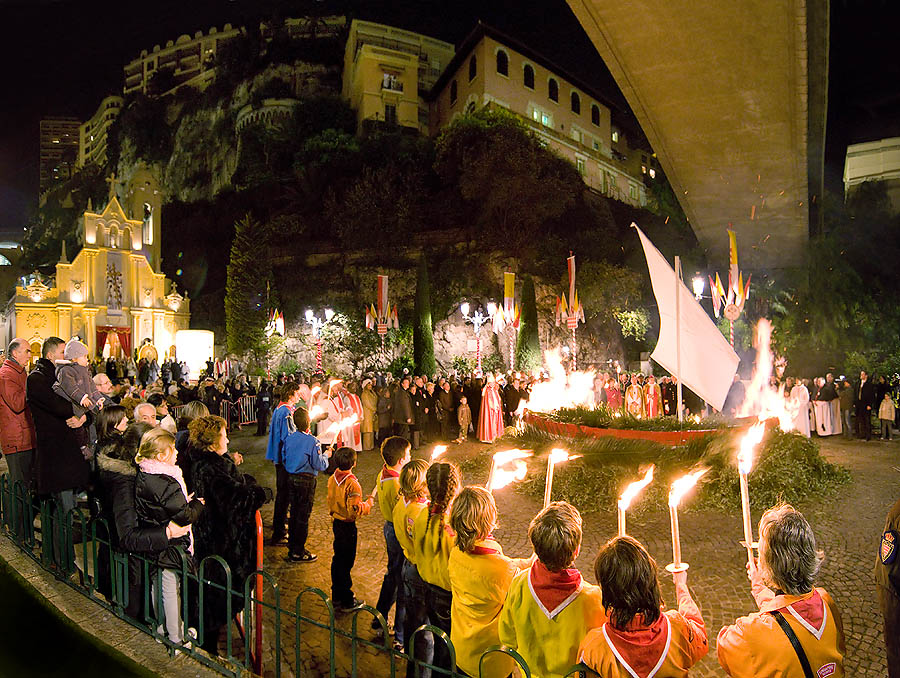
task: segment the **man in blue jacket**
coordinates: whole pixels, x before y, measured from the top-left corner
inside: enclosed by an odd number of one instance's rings
[[[288,484],[289,479],[284,467],[284,445],[289,435],[295,431],[292,415],[300,397],[299,385],[295,382],[289,381],[282,386],[280,392],[280,402],[273,412],[270,427],[269,436],[265,458],[270,461],[274,462],[276,471],[276,493],[273,520],[273,530],[270,545],[283,544],[286,540],[286,523],[290,491]]]
[[[287,561],[308,563],[316,560],[317,556],[307,550],[305,546],[308,534],[308,525],[315,494],[318,473],[327,469],[331,451],[330,447],[322,452],[319,441],[309,433],[310,421],[308,411],[300,406],[293,412],[292,419],[296,430],[288,436],[284,446],[283,466],[289,478],[290,516],[289,544]]]

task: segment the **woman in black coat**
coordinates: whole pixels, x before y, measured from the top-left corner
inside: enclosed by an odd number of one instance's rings
[[[264,504],[272,499],[273,494],[270,488],[260,486],[252,476],[241,473],[228,453],[228,441],[225,419],[212,415],[195,419],[189,426],[192,451],[190,463],[194,492],[205,500],[205,510],[194,527],[195,556],[199,565],[208,556],[217,555],[224,559],[231,571],[231,589],[238,594],[232,596],[231,611],[232,617],[242,611],[244,602],[243,589],[245,579],[256,570],[256,544],[255,513]],[[217,654],[220,631],[231,621],[225,617],[227,598],[223,591],[207,585],[204,594],[204,636],[201,640],[202,647],[211,654]],[[225,586],[225,575],[219,563],[209,562],[205,566],[204,579]],[[198,595],[191,595],[191,600],[198,603]]]

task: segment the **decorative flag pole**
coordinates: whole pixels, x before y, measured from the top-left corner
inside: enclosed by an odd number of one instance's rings
[[[307,309],[305,316],[307,323],[311,325],[314,337],[316,340],[316,368],[317,372],[321,372],[322,368],[322,329],[327,322],[331,321],[334,316],[334,311],[327,307],[324,312],[324,319],[317,317],[312,309]]]
[[[515,350],[516,338],[520,323],[520,309],[515,303],[515,272],[504,272],[504,292],[503,305],[496,310],[493,317],[493,332],[498,335],[509,328],[509,364],[510,370],[515,370]]]
[[[568,304],[565,293],[557,298],[556,313],[556,325],[559,326],[563,320],[571,331],[572,343],[572,371],[577,370],[577,348],[575,330],[579,322],[585,321],[583,308],[580,303],[575,288],[575,257],[571,253],[567,260],[569,284]]]
[[[487,304],[487,314],[483,313],[481,309],[476,310],[471,316],[469,314],[470,306],[467,302],[463,302],[460,306],[460,310],[462,315],[465,320],[473,325],[476,338],[476,358],[477,372],[480,376],[482,369],[480,332],[483,326],[493,318],[497,310],[495,305],[492,301]]]
[[[385,349],[385,336],[388,329],[399,329],[399,321],[396,304],[392,308],[388,300],[388,276],[377,275],[377,307],[371,304],[365,311],[366,328],[376,330],[381,340],[381,347],[383,353]]]
[[[729,257],[728,288],[724,289],[717,272],[714,280],[710,276],[711,293],[715,317],[719,317],[721,308],[723,314],[729,321],[729,338],[732,349],[734,345],[734,323],[740,317],[749,294],[751,276],[749,275],[745,286],[738,264],[736,237],[735,232],[729,228],[727,231],[729,236]]]

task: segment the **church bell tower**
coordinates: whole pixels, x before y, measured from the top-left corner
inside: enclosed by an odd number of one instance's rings
[[[123,207],[130,218],[143,222],[141,235],[142,249],[154,271],[161,272],[161,217],[162,195],[158,181],[154,173],[142,164],[137,169],[132,176],[126,187]]]

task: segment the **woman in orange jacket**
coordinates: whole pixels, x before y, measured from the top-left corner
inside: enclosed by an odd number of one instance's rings
[[[628,536],[611,538],[600,550],[594,564],[596,578],[602,590],[603,603],[609,618],[608,622],[590,631],[583,641],[579,653],[579,660],[605,678],[682,678],[688,675],[688,670],[708,652],[708,642],[703,619],[687,588],[685,572],[673,573],[678,604],[678,610],[662,610],[662,600],[656,573],[656,562],[639,542]]]
[[[820,678],[840,678],[844,675],[843,662],[845,643],[840,614],[834,602],[825,590],[813,586],[820,562],[811,528],[801,513],[789,505],[781,504],[766,511],[760,521],[759,565],[752,563],[748,566],[752,592],[760,611],[740,618],[719,632],[717,642],[718,662],[732,678],[778,676],[782,678],[803,678],[808,675]]]

